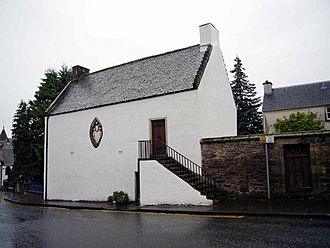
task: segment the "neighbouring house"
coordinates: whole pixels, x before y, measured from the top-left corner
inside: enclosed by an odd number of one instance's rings
[[[3,181],[7,179],[10,175],[13,166],[14,160],[13,148],[12,144],[12,140],[8,138],[4,126],[3,129],[1,133],[0,134],[0,186],[4,185],[3,184]]]
[[[288,117],[292,113],[303,112],[305,113],[312,112],[316,113],[319,119],[324,123],[324,127],[326,130],[330,130],[330,81],[317,82],[286,87],[272,88],[272,83],[267,81],[264,84],[263,113],[263,121],[265,133],[271,133],[275,132],[274,125],[278,118]]]
[[[44,198],[48,200],[80,200],[103,201],[115,191],[121,190],[127,192],[130,199],[140,201],[142,205],[153,204],[211,204],[217,190],[213,176],[199,166],[201,162],[200,139],[204,138],[236,135],[236,109],[219,43],[219,33],[212,24],[200,25],[200,44],[177,50],[137,60],[90,73],[89,69],[79,66],[72,67],[74,79],[70,82],[46,111],[45,128]]]

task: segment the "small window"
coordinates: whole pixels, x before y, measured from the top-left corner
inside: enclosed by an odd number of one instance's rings
[[[326,120],[329,121],[330,121],[330,107],[326,107],[326,114],[325,112],[326,116]]]

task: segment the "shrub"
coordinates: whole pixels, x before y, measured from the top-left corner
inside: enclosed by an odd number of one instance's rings
[[[307,114],[306,114],[302,112],[296,112],[298,113],[293,113],[289,115],[289,119],[285,116],[281,120],[280,118],[276,120],[275,125],[274,124],[276,132],[280,133],[285,132],[310,131],[315,130],[320,130],[324,128],[324,127],[323,123],[319,120],[318,121],[316,113],[311,112]]]
[[[122,191],[114,191],[116,192],[112,192],[114,193],[108,197],[108,201],[110,202],[114,202],[115,200],[116,204],[124,205],[122,204],[126,204],[130,201],[129,200],[128,194]]]

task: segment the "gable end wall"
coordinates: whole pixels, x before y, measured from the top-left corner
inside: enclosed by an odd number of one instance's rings
[[[198,98],[200,117],[201,115],[200,122],[201,137],[205,138],[214,137],[233,136],[237,134],[236,108],[229,81],[223,58],[221,51],[218,45],[213,47],[213,48],[198,89]]]

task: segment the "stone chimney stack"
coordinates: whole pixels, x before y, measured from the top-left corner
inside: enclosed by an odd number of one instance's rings
[[[86,68],[78,65],[77,65],[73,67],[72,66],[73,79],[75,80],[79,80],[77,79],[81,78],[81,76],[89,73],[89,69]]]
[[[264,90],[264,94],[272,94],[272,83],[267,80],[266,80],[264,84],[263,82]]]
[[[206,50],[208,44],[209,46],[210,44],[214,46],[219,45],[219,33],[217,29],[211,23],[207,23],[200,26],[199,25],[200,37],[200,50],[202,51]]]

